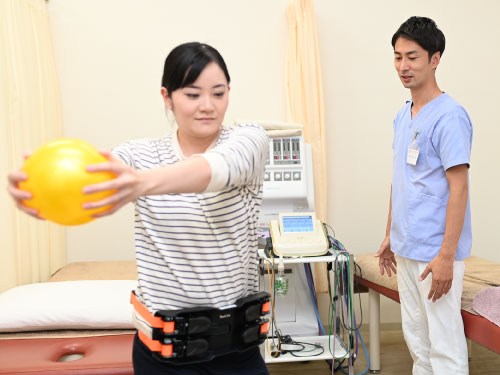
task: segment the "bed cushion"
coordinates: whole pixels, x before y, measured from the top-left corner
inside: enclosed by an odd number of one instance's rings
[[[136,262],[133,260],[129,261],[100,261],[72,262],[67,264],[53,274],[48,281],[90,280],[137,280],[137,275]]]
[[[137,280],[81,280],[32,284],[16,287],[0,294],[0,332],[13,332],[70,329],[132,329],[132,306],[129,301],[131,290],[135,289]]]

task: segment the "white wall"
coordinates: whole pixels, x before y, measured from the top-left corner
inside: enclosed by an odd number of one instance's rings
[[[225,122],[231,125],[238,118],[253,119],[284,120],[284,67],[286,34],[285,0],[221,1],[133,0],[50,0],[49,7],[56,59],[63,99],[64,136],[84,139],[98,147],[107,149],[129,139],[162,135],[169,129],[160,92],[164,61],[169,51],[178,44],[191,41],[207,42],[217,48],[224,57],[231,76],[230,105]],[[133,209],[130,205],[113,217],[97,220],[87,225],[68,229],[68,261],[120,259],[133,259]]]
[[[474,136],[470,175],[474,245],[473,254],[500,262],[500,252],[496,243],[497,212],[500,208],[500,199],[497,193],[497,187],[500,181],[500,152],[496,144],[500,136],[500,123],[497,114],[500,78],[497,74],[500,52],[497,46],[500,39],[500,27],[497,17],[500,12],[500,3],[494,0],[473,2],[464,0],[407,2],[393,1],[335,1],[319,0],[317,4],[318,28],[323,66],[327,125],[329,185],[328,221],[336,229],[339,239],[354,252],[370,252],[377,250],[385,232],[391,177],[393,116],[409,97],[409,92],[403,88],[393,69],[391,37],[402,22],[412,15],[428,16],[434,19],[445,34],[447,43],[437,74],[438,84],[468,110],[474,125]]]
[[[497,187],[500,181],[500,126],[497,114],[500,80],[498,73],[500,29],[497,17],[500,12],[500,3],[495,0],[424,0],[404,3],[394,0],[364,1],[316,0],[316,11],[325,96],[329,175],[328,222],[335,230],[337,238],[353,253],[376,252],[385,232],[391,177],[392,119],[410,94],[401,85],[393,68],[391,37],[402,22],[412,15],[425,15],[434,19],[447,36],[447,46],[437,74],[439,87],[462,103],[469,112],[475,128],[470,176],[474,242],[473,254],[500,262],[496,241],[497,213],[500,209]],[[179,43],[196,40],[206,42],[216,47],[226,59],[232,79],[231,102],[226,118],[228,125],[238,118],[277,120],[285,120],[284,62],[288,37],[285,13],[287,0],[260,0],[244,1],[222,0],[205,1],[149,0],[49,0],[49,10],[62,93],[65,136],[83,138],[100,148],[109,148],[129,138],[162,135],[168,127],[159,93],[163,63],[167,53]],[[113,217],[97,220],[87,225],[68,229],[68,261],[133,258],[132,208],[128,207]],[[382,315],[386,321],[397,320],[399,308],[388,302]]]

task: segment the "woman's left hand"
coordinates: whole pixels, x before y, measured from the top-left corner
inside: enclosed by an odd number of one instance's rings
[[[96,184],[84,186],[83,194],[89,194],[101,191],[115,190],[115,193],[101,200],[93,202],[88,202],[83,205],[83,208],[88,209],[98,208],[110,205],[111,209],[92,215],[94,217],[100,217],[112,214],[128,203],[136,200],[141,194],[141,189],[142,183],[141,174],[136,170],[130,167],[118,159],[114,157],[108,152],[101,152],[101,154],[107,158],[108,162],[90,165],[85,169],[89,172],[99,172],[103,171],[110,172],[116,175],[116,178]]]

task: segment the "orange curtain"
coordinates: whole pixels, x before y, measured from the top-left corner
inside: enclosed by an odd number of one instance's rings
[[[289,30],[288,46],[286,64],[286,79],[287,121],[304,125],[303,133],[305,141],[310,144],[312,148],[314,171],[314,195],[316,215],[322,222],[326,222],[327,193],[326,157],[323,91],[316,23],[315,19],[314,0],[292,0],[288,5],[286,11]],[[325,264],[315,264],[315,271],[316,291],[325,292],[328,286],[326,276]]]
[[[62,122],[61,101],[52,46],[49,22],[45,0],[0,0],[0,176],[5,180],[8,171],[21,168],[23,152],[33,150],[49,140],[62,137]],[[0,292],[18,285],[46,281],[52,273],[66,263],[65,229],[54,224],[32,218],[18,210],[9,196],[4,191],[0,196],[0,207],[4,220],[0,228],[2,247],[0,253]]]

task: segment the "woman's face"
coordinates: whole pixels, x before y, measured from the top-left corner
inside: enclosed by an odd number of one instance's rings
[[[222,70],[216,63],[212,62],[206,66],[194,83],[174,91],[169,96],[166,89],[162,88],[162,94],[167,108],[173,111],[176,120],[179,128],[178,133],[179,137],[186,141],[192,140],[197,141],[204,140],[211,143],[218,135],[227,109],[229,97],[229,86],[225,76]]]

